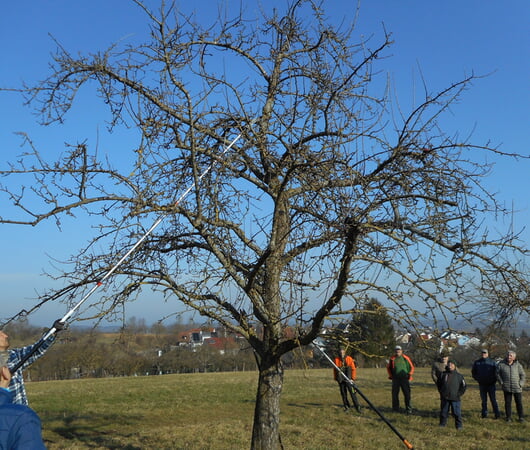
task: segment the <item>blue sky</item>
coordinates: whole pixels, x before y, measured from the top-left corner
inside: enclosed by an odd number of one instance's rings
[[[379,40],[385,28],[392,35],[395,43],[379,67],[387,72],[402,105],[413,104],[422,76],[430,90],[435,91],[472,73],[484,75],[452,110],[445,123],[450,130],[460,130],[463,135],[473,132],[473,142],[498,144],[503,151],[530,155],[530,1],[516,0],[507,3],[479,0],[432,2],[384,0],[363,0],[358,13],[358,33]],[[0,18],[0,41],[2,56],[0,83],[1,87],[16,87],[24,80],[30,83],[46,76],[51,53],[56,48],[50,34],[72,53],[102,50],[118,40],[132,44],[146,33],[146,22],[142,11],[128,0],[50,1],[19,0],[2,4]],[[34,228],[0,225],[0,239],[3,257],[0,261],[0,291],[1,319],[36,304],[36,292],[53,283],[41,275],[44,270],[51,270],[55,260],[65,259],[84,244],[91,231],[89,225],[81,220],[73,219],[66,222],[62,233],[50,222]],[[64,126],[44,128],[38,126],[30,110],[22,105],[22,99],[13,93],[0,92],[0,143],[4,161],[20,153],[20,140],[13,132],[23,131],[29,134],[40,148],[54,151],[66,141],[98,142],[104,129],[104,118],[97,105],[89,100],[69,115]],[[486,185],[517,212],[513,219],[516,230],[530,222],[530,162],[500,161]],[[181,8],[198,8],[201,20],[208,20],[220,5],[231,11],[238,11],[241,3],[246,11],[255,16],[259,1],[202,0],[194,2],[178,2]],[[358,1],[324,0],[325,11],[336,21],[353,19]],[[138,302],[127,313],[151,322],[172,311],[172,306]],[[29,318],[32,323],[48,325],[66,312],[66,306],[48,304]],[[285,1],[262,0],[265,8],[284,5]],[[108,148],[121,145],[119,138],[105,137]],[[526,230],[522,235],[530,245],[530,233]],[[148,0],[146,4],[157,5],[158,1]]]

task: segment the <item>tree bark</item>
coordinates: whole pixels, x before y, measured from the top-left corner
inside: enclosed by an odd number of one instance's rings
[[[279,359],[269,363],[261,363],[260,366],[253,427],[251,449],[254,450],[276,450],[282,448],[279,429],[280,421],[280,399],[283,386],[283,368]]]

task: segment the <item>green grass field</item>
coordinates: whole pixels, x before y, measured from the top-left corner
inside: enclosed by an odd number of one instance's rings
[[[42,419],[44,438],[49,449],[249,449],[257,375],[254,371],[253,372],[191,374],[28,383],[27,387],[30,403]],[[281,423],[282,441],[285,449],[398,449],[406,447],[387,425],[362,401],[363,413],[344,412],[341,406],[340,395],[330,369],[286,371],[282,402]],[[438,427],[438,395],[427,369],[417,369],[412,396],[415,413],[411,416],[392,412],[390,406],[390,385],[385,369],[359,369],[358,387],[416,449],[458,448],[463,449],[530,449],[530,424],[507,423],[503,420],[481,419],[478,388],[466,369],[462,369],[469,387],[463,399],[464,429],[456,432],[451,421],[447,428]],[[522,398],[528,410],[530,401],[526,392]],[[502,393],[498,392],[499,405],[504,408]]]

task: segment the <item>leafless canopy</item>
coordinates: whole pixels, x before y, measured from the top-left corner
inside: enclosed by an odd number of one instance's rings
[[[437,120],[474,80],[472,75],[436,93],[425,88],[423,100],[408,112],[396,108],[376,71],[378,59],[386,55],[392,39],[388,34],[363,42],[355,41],[355,27],[336,27],[327,22],[323,11],[313,1],[297,0],[282,12],[250,20],[242,14],[206,26],[166,5],[154,13],[143,6],[150,23],[150,38],[142,45],[119,44],[97,54],[75,55],[58,46],[49,78],[25,90],[29,102],[39,110],[44,125],[63,120],[83,84],[93,89],[110,110],[109,132],[126,127],[139,131],[133,148],[95,150],[85,142],[67,147],[59,159],[51,161],[29,143],[28,152],[3,173],[2,191],[22,214],[0,218],[5,223],[37,224],[82,209],[97,219],[101,230],[64,268],[65,288],[45,294],[40,300],[77,297],[96,282],[143,233],[156,217],[165,216],[164,222],[127,261],[119,267],[100,301],[104,313],[132,300],[147,285],[242,334],[255,349],[261,369],[277,365],[280,355],[315,338],[327,318],[355,309],[367,296],[381,299],[399,320],[415,325],[423,313],[440,318],[458,312],[460,307],[477,298],[478,289],[522,289],[524,282],[515,262],[524,251],[513,234],[490,234],[484,222],[490,213],[503,214],[502,209],[480,183],[490,168],[483,163],[485,151],[500,155],[499,150],[444,133]],[[33,176],[32,186],[17,188],[14,179],[20,174]],[[195,189],[181,204],[174,204],[178,195],[195,181]],[[218,156],[239,132],[243,136],[228,153]],[[289,324],[295,333],[284,333]],[[211,165],[208,175],[198,178]]]

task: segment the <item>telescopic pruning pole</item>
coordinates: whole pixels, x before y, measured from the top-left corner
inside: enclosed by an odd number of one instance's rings
[[[12,374],[21,368],[30,357],[34,355],[46,339],[58,331],[56,326],[57,322],[64,324],[81,306],[122,264],[143,242],[162,222],[170,213],[166,213],[161,215],[136,243],[127,251],[115,265],[111,267],[81,299],[78,303],[67,312],[62,318],[55,322],[53,326],[48,331],[39,342],[35,344],[30,352],[14,366],[10,370]],[[172,206],[178,206],[191,191],[196,186],[197,182],[202,180],[207,173],[212,169],[214,162],[212,162],[200,175],[180,196]],[[244,132],[240,132],[223,150],[219,155],[220,157],[230,150],[241,137]]]
[[[412,450],[413,448],[412,444],[408,442],[405,438],[392,424],[371,402],[358,388],[356,384],[343,373],[340,369],[334,362],[325,352],[319,345],[314,342],[314,344],[321,353],[333,366],[342,377],[349,383],[350,383],[355,390],[366,402],[369,406],[390,428],[401,440],[407,448]]]

